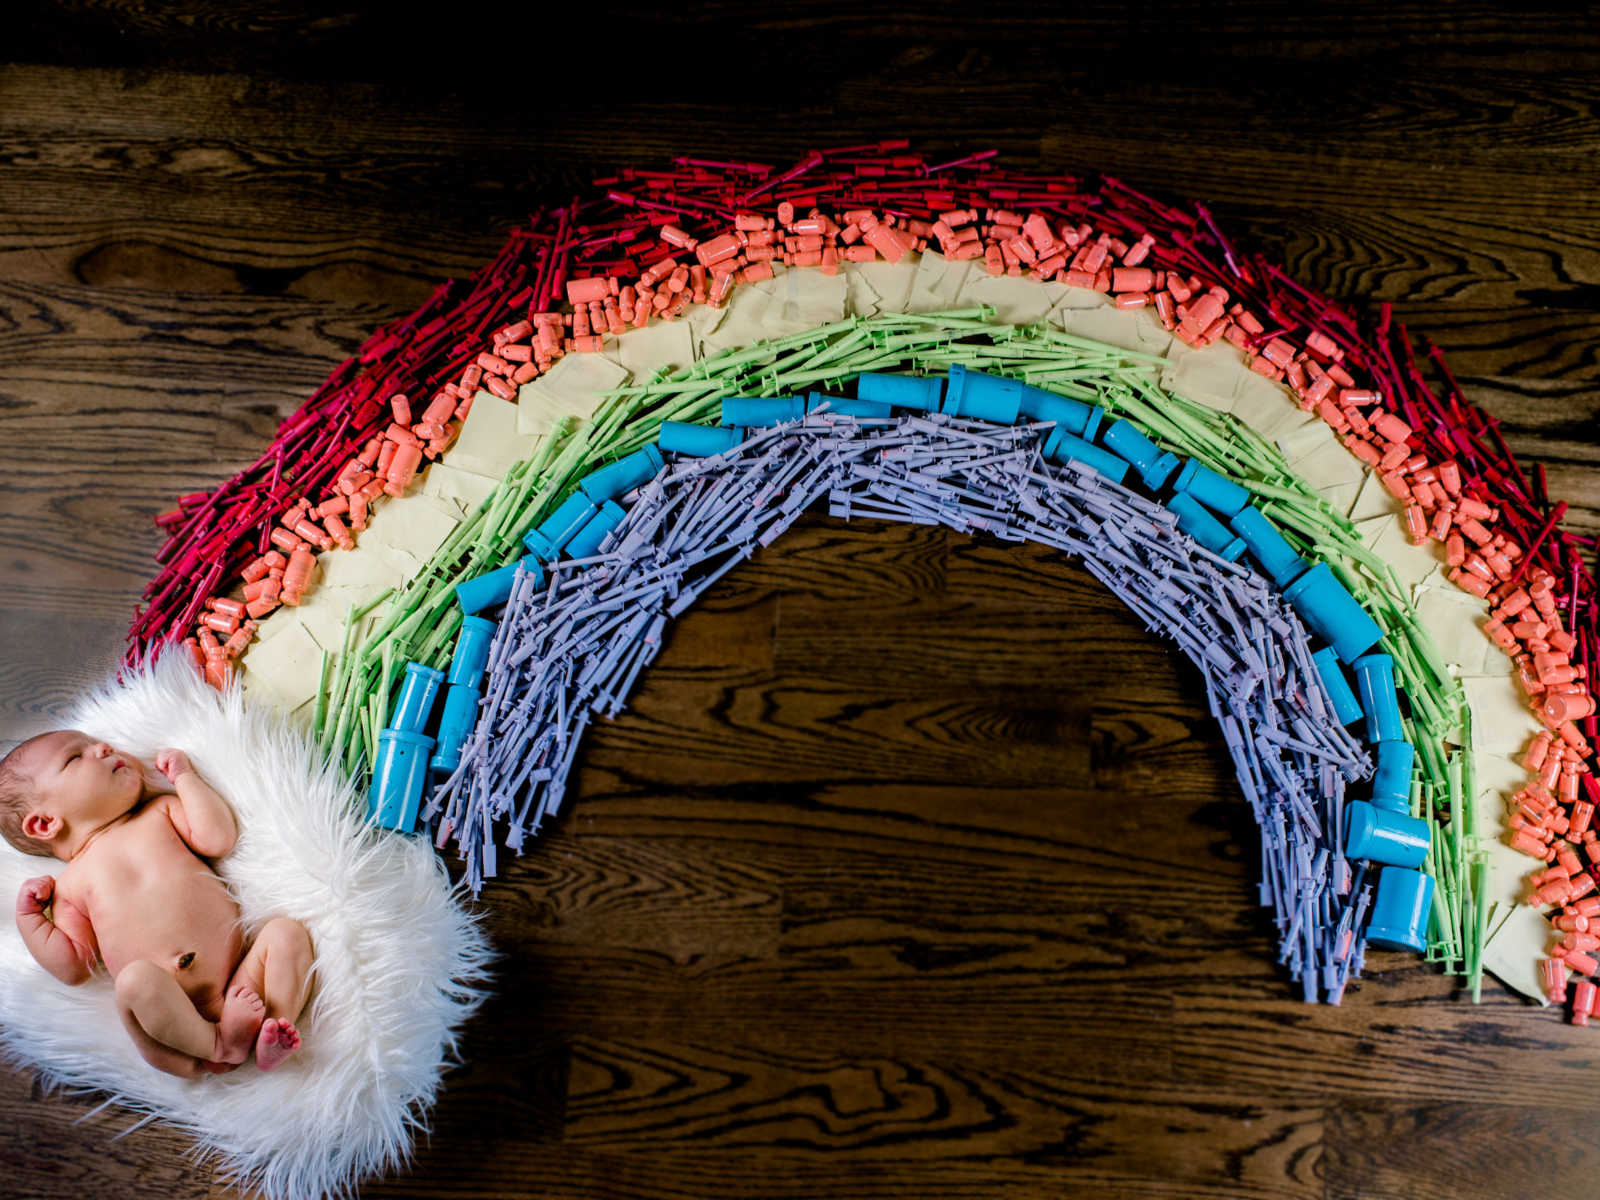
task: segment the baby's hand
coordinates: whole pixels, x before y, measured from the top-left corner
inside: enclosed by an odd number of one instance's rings
[[[18,915],[29,916],[40,914],[53,897],[55,881],[54,877],[47,875],[26,880],[21,886],[17,900]]]
[[[155,758],[155,765],[174,785],[183,774],[194,770],[186,754],[179,750],[169,748],[157,751]]]

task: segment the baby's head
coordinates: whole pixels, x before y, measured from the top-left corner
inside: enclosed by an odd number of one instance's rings
[[[78,731],[62,730],[41,734],[20,744],[0,761],[0,831],[12,846],[28,854],[70,860],[92,834],[136,807],[144,793],[144,774],[140,761]]]

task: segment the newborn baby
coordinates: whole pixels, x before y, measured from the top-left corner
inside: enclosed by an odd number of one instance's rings
[[[43,875],[25,882],[17,898],[16,922],[32,954],[52,975],[73,987],[91,978],[99,961],[115,981],[119,1015],[145,1061],[162,1071],[185,1078],[233,1070],[254,1055],[258,1068],[271,1071],[300,1046],[296,1021],[308,1000],[314,954],[309,933],[300,922],[282,918],[267,922],[246,954],[238,906],[205,859],[222,859],[235,845],[238,830],[228,803],[195,772],[183,752],[165,748],[155,756],[157,775],[147,775],[136,759],[76,731],[56,731],[29,739],[0,761],[0,831],[18,850],[66,862],[58,877]]]

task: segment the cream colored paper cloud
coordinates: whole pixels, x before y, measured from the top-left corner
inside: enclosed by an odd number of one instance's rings
[[[955,307],[963,308],[981,304],[990,305],[995,311],[996,319],[1009,324],[1034,324],[1047,319],[1063,293],[1067,290],[1066,285],[1052,282],[1042,284],[1024,277],[1004,275],[992,276],[986,270],[969,273],[957,295]]]
[[[561,418],[573,415],[587,417],[593,412],[599,396],[606,391],[625,385],[630,378],[630,372],[601,353],[575,352],[564,356],[546,373],[521,386],[516,404],[517,432],[523,435],[541,435],[549,432]]]
[[[950,261],[937,254],[922,254],[917,265],[905,311],[916,313],[941,311],[958,307],[958,297],[974,267],[974,260]]]
[[[692,306],[688,315],[671,322],[656,321],[639,328],[631,328],[623,335],[612,340],[603,351],[604,357],[628,372],[628,383],[636,384],[646,382],[653,372],[663,369],[673,371],[689,368],[704,354],[698,344],[719,327],[727,309],[713,309],[708,306]]]
[[[512,466],[533,452],[543,431],[529,432],[520,429],[521,411],[519,406],[481,389],[474,397],[471,409],[454,444],[440,461],[447,462],[452,471],[472,472],[497,481]],[[434,467],[430,465],[427,469],[431,475]]]
[[[290,610],[277,635],[270,642],[254,646],[249,655],[249,664],[243,680],[246,695],[253,699],[266,699],[285,711],[293,711],[315,696],[320,682],[323,649]]]
[[[436,501],[453,513],[458,520],[470,515],[494,490],[499,482],[498,478],[458,469],[449,463],[440,460],[429,467],[424,478],[422,494]]]

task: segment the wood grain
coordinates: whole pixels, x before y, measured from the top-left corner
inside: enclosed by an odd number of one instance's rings
[[[469,1028],[412,1170],[364,1189],[364,1196],[734,1197],[1543,1197],[1591,1194],[1600,1043],[1489,981],[1479,1006],[1410,955],[1376,953],[1339,1008],[1298,1003],[1255,895],[1257,840],[1194,671],[1057,553],[923,527],[813,515],[721,582],[679,623],[624,715],[592,726],[556,832],[505,867],[487,894],[498,991]],[[995,146],[1016,170],[1113,173],[1154,194],[1203,199],[1244,243],[1363,313],[1382,303],[1442,348],[1461,383],[1571,508],[1572,527],[1600,533],[1599,31],[1576,10],[1357,1],[1334,10],[1262,0],[1233,4],[748,4],[410,11],[401,6],[27,1],[8,16],[0,111],[0,742],[45,729],[112,663],[159,539],[148,518],[249,463],[284,417],[377,326],[482,265],[512,224],[617,166],[715,150],[786,164],[812,147],[907,134],[931,157]],[[29,1071],[0,1072],[0,1191],[9,1196],[229,1196],[179,1133],[107,1108],[95,1097],[40,1096]]]

